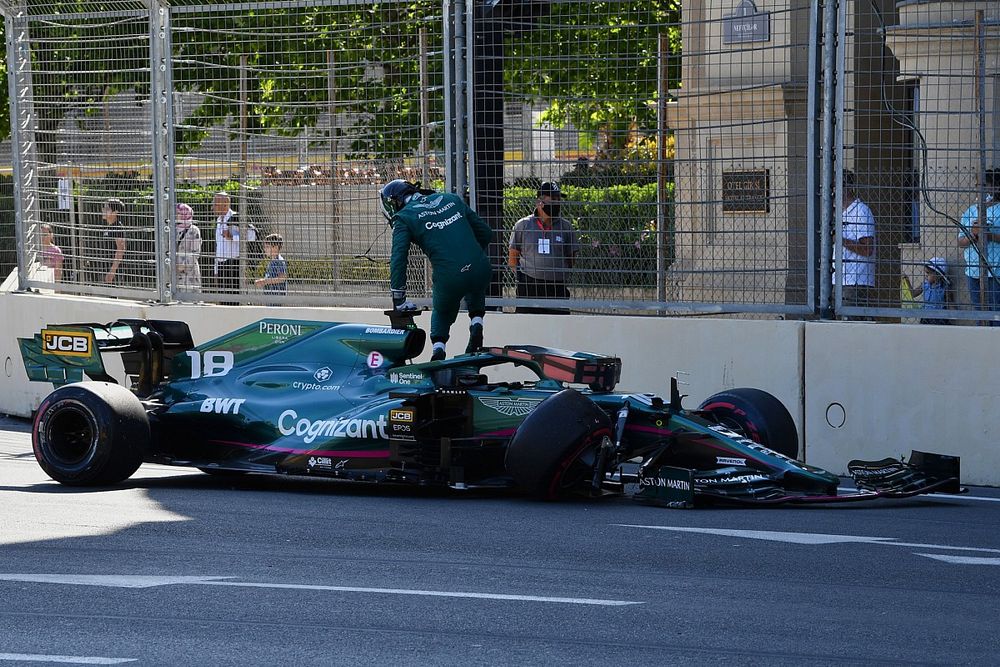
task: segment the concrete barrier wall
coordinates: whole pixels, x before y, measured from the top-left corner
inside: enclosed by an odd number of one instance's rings
[[[848,459],[906,455],[912,448],[961,455],[965,483],[1000,485],[1000,453],[994,441],[1000,425],[1000,411],[994,408],[1000,389],[1000,375],[981,359],[996,335],[990,329],[836,322],[795,322],[716,319],[492,314],[487,317],[486,344],[528,343],[621,356],[624,366],[619,389],[668,394],[670,377],[680,371],[686,407],[693,407],[716,391],[741,386],[757,387],[773,393],[788,407],[798,425],[806,461],[844,475]],[[197,344],[263,317],[385,324],[381,311],[362,309],[272,308],[140,304],[122,300],[84,299],[54,295],[0,293],[0,412],[28,417],[52,387],[27,381],[15,338],[32,335],[49,323],[106,322],[122,317],[185,320]],[[468,341],[464,315],[454,327],[449,353],[459,353]],[[429,344],[419,361],[429,358]]]
[[[991,328],[850,323],[809,323],[805,324],[805,421],[810,463],[840,473],[849,459],[907,455],[913,449],[962,456],[962,482],[1000,486],[1000,371],[992,356],[1000,342],[1000,331]]]

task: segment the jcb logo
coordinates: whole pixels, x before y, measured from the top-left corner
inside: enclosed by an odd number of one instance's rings
[[[42,350],[44,354],[64,356],[90,357],[92,351],[93,341],[92,335],[88,333],[47,330],[43,330],[41,334],[42,340]]]
[[[413,422],[415,418],[415,414],[413,410],[397,409],[392,409],[390,412],[390,421],[395,422],[405,422],[409,423]]]

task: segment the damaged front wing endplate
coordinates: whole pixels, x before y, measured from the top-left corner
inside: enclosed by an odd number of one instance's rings
[[[735,466],[710,470],[692,470],[668,466],[663,466],[637,477],[638,490],[633,497],[640,502],[673,508],[689,508],[704,502],[717,502],[741,504],[826,503],[861,501],[882,498],[905,498],[928,493],[964,493],[968,490],[960,486],[960,457],[914,451],[908,460],[886,459],[874,461],[852,460],[847,467],[858,490],[840,494],[837,489],[813,490],[795,489],[792,481],[751,468]]]

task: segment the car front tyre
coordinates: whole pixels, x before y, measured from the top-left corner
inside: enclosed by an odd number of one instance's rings
[[[767,392],[753,388],[736,388],[715,394],[707,399],[699,406],[699,410],[708,413],[720,424],[764,446],[789,458],[795,459],[798,451],[798,435],[794,420],[779,399]]]
[[[537,498],[551,500],[588,492],[592,483],[598,450],[604,438],[611,435],[610,418],[592,401],[573,389],[565,389],[540,403],[519,426],[507,450],[505,463],[508,472],[518,486]]]

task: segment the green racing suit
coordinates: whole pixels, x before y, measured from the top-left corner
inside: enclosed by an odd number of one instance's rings
[[[393,293],[405,292],[409,249],[411,243],[417,245],[429,259],[433,272],[431,341],[444,342],[448,340],[450,328],[457,318],[461,300],[465,298],[470,317],[481,316],[485,313],[485,296],[491,279],[492,271],[486,252],[492,237],[492,229],[458,196],[451,193],[435,193],[427,195],[414,194],[404,207],[395,214],[391,221],[393,231],[392,242],[390,287]]]

